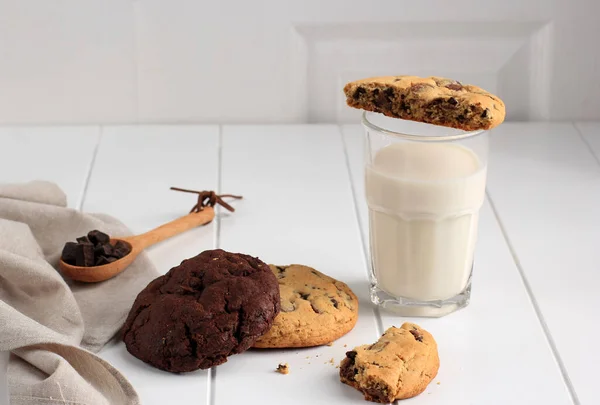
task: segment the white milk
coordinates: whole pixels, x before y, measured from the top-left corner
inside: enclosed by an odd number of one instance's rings
[[[372,259],[378,287],[392,296],[422,301],[443,300],[448,299],[462,292],[470,278],[476,241],[479,210],[483,202],[485,193],[486,169],[472,151],[458,144],[444,143],[413,143],[404,142],[392,144],[380,150],[366,170],[366,191],[369,208]]]

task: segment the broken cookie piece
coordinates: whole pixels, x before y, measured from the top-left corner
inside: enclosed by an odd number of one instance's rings
[[[386,76],[364,79],[348,83],[344,88],[348,106],[356,108],[381,113],[390,117],[461,129],[466,131],[485,130],[490,129],[502,123],[505,117],[505,106],[500,98],[476,86],[461,83],[457,81],[440,77],[432,77],[424,78],[413,76]]]
[[[381,403],[389,403],[395,400],[410,398],[422,393],[438,372],[439,360],[437,345],[431,334],[415,324],[405,322],[400,328],[392,327],[388,329],[376,343],[357,347],[353,350],[346,353],[346,358],[340,363],[340,378],[342,382],[353,387],[362,392],[366,400]]]

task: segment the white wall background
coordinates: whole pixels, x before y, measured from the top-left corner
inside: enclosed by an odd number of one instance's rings
[[[370,75],[397,74],[443,75],[474,83],[498,93],[507,102],[510,120],[573,120],[600,119],[600,81],[597,74],[600,63],[600,2],[593,0],[506,0],[502,1],[434,0],[409,1],[393,0],[0,0],[0,124],[183,122],[211,123],[216,122],[346,122],[356,120],[356,112],[345,107],[341,88],[346,81]]]

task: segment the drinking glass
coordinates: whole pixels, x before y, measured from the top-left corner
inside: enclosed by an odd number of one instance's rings
[[[474,254],[477,239],[479,212],[484,200],[488,159],[489,137],[486,131],[465,132],[457,129],[386,117],[380,114],[364,112],[362,121],[366,137],[365,181],[366,197],[369,210],[369,235],[371,259],[371,298],[374,303],[401,315],[435,317],[443,316],[468,305],[470,299]]]

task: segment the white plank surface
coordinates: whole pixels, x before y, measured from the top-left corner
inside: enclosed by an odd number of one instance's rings
[[[298,404],[364,404],[363,399],[357,392],[339,382],[339,370],[327,362],[331,359],[338,365],[347,350],[358,344],[374,341],[377,337],[376,322],[367,292],[367,276],[340,133],[336,126],[293,126],[245,127],[225,126],[223,135],[222,191],[244,194],[245,199],[238,204],[239,210],[221,223],[220,246],[227,250],[244,252],[258,256],[265,261],[276,264],[300,263],[308,265],[347,283],[359,297],[361,306],[358,324],[352,332],[329,346],[299,350],[250,351],[230,358],[227,363],[216,368],[215,404],[220,405],[241,403]],[[279,362],[289,362],[292,371],[286,376],[273,372]]]
[[[80,205],[86,181],[91,168],[91,163],[95,148],[99,140],[100,128],[92,126],[84,127],[57,127],[53,128],[37,127],[0,127],[0,182],[5,183],[27,182],[34,180],[49,180],[57,183],[67,195],[69,207],[76,207]]]
[[[362,173],[362,129],[358,126],[343,126],[343,139],[337,126],[225,126],[221,142],[217,126],[126,126],[104,128],[84,201],[82,197],[100,133],[99,127],[0,128],[0,182],[28,181],[38,178],[55,181],[66,191],[71,206],[115,215],[137,232],[143,232],[186,213],[195,201],[193,196],[167,190],[171,185],[197,189],[213,189],[245,195],[234,214],[223,214],[221,221],[179,236],[149,249],[150,257],[161,272],[203,250],[215,247],[257,255],[267,262],[285,264],[294,262],[308,264],[348,283],[362,300],[358,327],[331,347],[283,351],[251,351],[234,357],[214,370],[177,375],[157,371],[129,355],[120,341],[108,345],[100,354],[129,377],[145,405],[170,403],[193,404],[275,403],[364,404],[361,395],[338,382],[338,370],[327,361],[333,357],[337,365],[347,349],[377,339],[377,318],[368,298],[367,270],[360,229],[366,242],[368,230]],[[553,344],[576,394],[576,404],[597,404],[600,398],[595,389],[596,366],[600,358],[594,344],[600,329],[597,320],[600,300],[597,296],[600,229],[600,164],[600,123],[505,124],[493,132],[488,192],[515,255],[515,261],[489,203],[483,206],[471,306],[442,319],[415,319],[434,334],[439,344],[442,363],[439,376],[424,394],[408,402],[416,404],[573,404],[552,348]],[[285,376],[273,372],[279,362],[290,362],[292,374]],[[383,314],[384,327],[409,320]],[[343,140],[351,172],[349,177]],[[550,343],[543,331],[546,324]],[[535,305],[543,319],[536,316]]]
[[[194,189],[216,189],[218,166],[218,127],[178,126],[142,127],[110,127],[105,129],[97,155],[83,209],[89,212],[103,212],[119,218],[136,233],[140,233],[187,214],[196,201],[194,195],[169,190],[170,185]],[[138,392],[144,405],[176,403],[183,404],[201,404],[208,403],[210,381],[208,370],[179,375],[171,374],[152,368],[129,354],[121,341],[115,341],[104,348],[100,355],[125,374]],[[192,230],[149,248],[149,256],[160,272],[165,273],[173,266],[188,258],[214,246],[215,222],[206,226]]]
[[[425,393],[414,400],[414,404],[538,404],[572,404],[568,392],[520,277],[489,204],[486,202],[482,210],[480,221],[479,239],[476,256],[471,304],[466,308],[445,317],[437,319],[412,319],[432,333],[438,342],[441,362],[440,371],[436,379],[440,384],[431,383]],[[364,202],[363,171],[363,129],[359,126],[345,126],[343,130],[349,156],[351,170],[364,224],[365,240],[368,240],[367,207]],[[400,318],[383,311],[382,318],[384,327],[397,326],[409,319]]]
[[[600,398],[597,388],[597,366],[600,361],[600,353],[596,347],[596,337],[600,332],[600,325],[597,320],[600,307],[600,298],[598,294],[600,257],[598,246],[600,239],[600,166],[587,145],[582,141],[572,124],[513,124],[507,123],[493,131],[491,162],[489,173],[488,190],[533,293],[581,404],[599,404]]]

